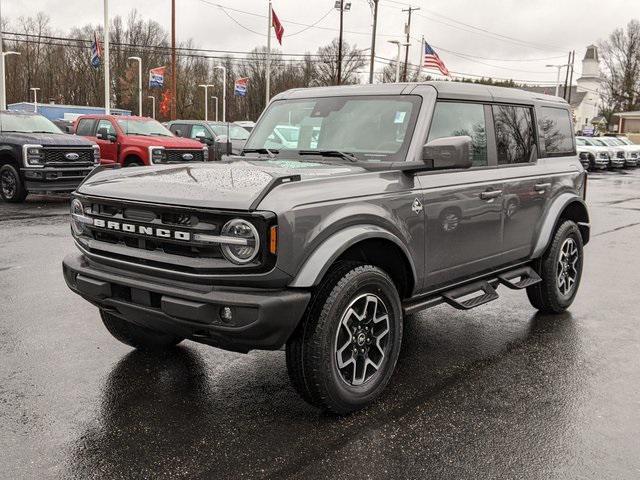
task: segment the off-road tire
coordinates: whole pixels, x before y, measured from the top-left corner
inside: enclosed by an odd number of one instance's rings
[[[100,314],[105,327],[114,338],[127,345],[143,351],[158,351],[170,349],[183,340],[183,338],[166,333],[155,331],[126,321],[104,310],[100,309]]]
[[[2,184],[0,184],[0,196],[4,201],[12,203],[22,203],[26,198],[28,193],[20,177],[18,170],[12,165],[9,164],[1,166],[0,170],[0,182],[3,182],[3,177],[8,175],[12,177],[15,183],[12,195],[6,195]]]
[[[572,303],[579,288],[583,265],[583,243],[580,231],[576,223],[570,220],[565,220],[559,225],[554,234],[551,243],[541,258],[534,262],[533,267],[543,281],[527,288],[527,295],[532,306],[543,313],[557,314],[565,311]],[[561,248],[568,238],[572,238],[578,251],[577,274],[573,288],[567,295],[562,295],[558,286],[558,264]]]
[[[394,370],[400,350],[403,324],[401,304],[397,289],[390,276],[377,267],[356,262],[341,262],[332,267],[315,291],[301,323],[288,342],[286,348],[287,370],[293,386],[303,399],[314,406],[342,415],[365,407],[378,397],[389,381]],[[365,294],[371,294],[381,299],[388,314],[389,336],[385,344],[385,354],[378,370],[361,385],[349,385],[342,377],[337,367],[336,352],[337,335],[343,317],[351,302]]]

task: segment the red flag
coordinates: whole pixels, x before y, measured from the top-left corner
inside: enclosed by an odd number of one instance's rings
[[[278,18],[274,10],[272,8],[272,25],[275,31],[275,34],[278,41],[281,46],[282,44],[282,37],[284,32],[284,28]]]
[[[170,90],[165,90],[161,95],[160,109],[160,113],[164,116],[168,116],[170,112],[171,102],[171,94]]]

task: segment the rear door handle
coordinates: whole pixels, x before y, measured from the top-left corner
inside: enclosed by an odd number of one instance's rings
[[[551,188],[551,183],[537,183],[539,184],[535,184],[535,190],[539,192],[543,192],[549,188],[550,186]]]
[[[502,190],[489,190],[485,191],[480,194],[480,198],[484,200],[489,200],[494,199],[498,197],[502,194]]]

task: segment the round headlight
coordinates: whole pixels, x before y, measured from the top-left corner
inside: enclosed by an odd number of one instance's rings
[[[246,264],[253,260],[259,252],[260,245],[260,241],[258,233],[255,227],[248,221],[241,219],[232,219],[223,226],[221,233],[224,237],[229,237],[229,243],[225,243],[221,246],[223,255],[232,262],[238,264]],[[233,239],[237,239],[237,243],[232,243]]]
[[[75,235],[82,235],[85,229],[84,224],[80,221],[78,217],[84,217],[83,206],[79,199],[73,199],[71,203],[71,226],[73,231]]]

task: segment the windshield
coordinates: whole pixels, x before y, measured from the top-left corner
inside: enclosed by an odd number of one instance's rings
[[[243,128],[236,125],[230,124],[227,131],[227,124],[210,123],[209,125],[214,132],[216,136],[222,136],[220,135],[228,136],[229,139],[234,140],[247,140],[249,136],[249,132]]]
[[[297,152],[301,155],[312,153],[320,155],[324,152],[342,152],[352,154],[357,160],[378,161],[403,161],[413,130],[421,101],[419,96],[397,95],[377,96],[348,96],[276,101],[270,106],[254,129],[244,150],[261,149],[268,149],[277,153],[282,151]]]
[[[63,132],[54,124],[46,118],[40,115],[6,114],[0,114],[0,130],[4,132],[37,133],[63,134]]]
[[[583,146],[588,145],[587,141],[584,141],[586,140],[580,138],[576,138],[576,144],[580,146]]]
[[[173,136],[173,134],[160,123],[154,120],[130,119],[123,118],[117,120],[120,127],[127,135],[159,136]]]
[[[592,143],[597,146],[607,146],[607,144],[601,140],[597,139],[591,139]]]

